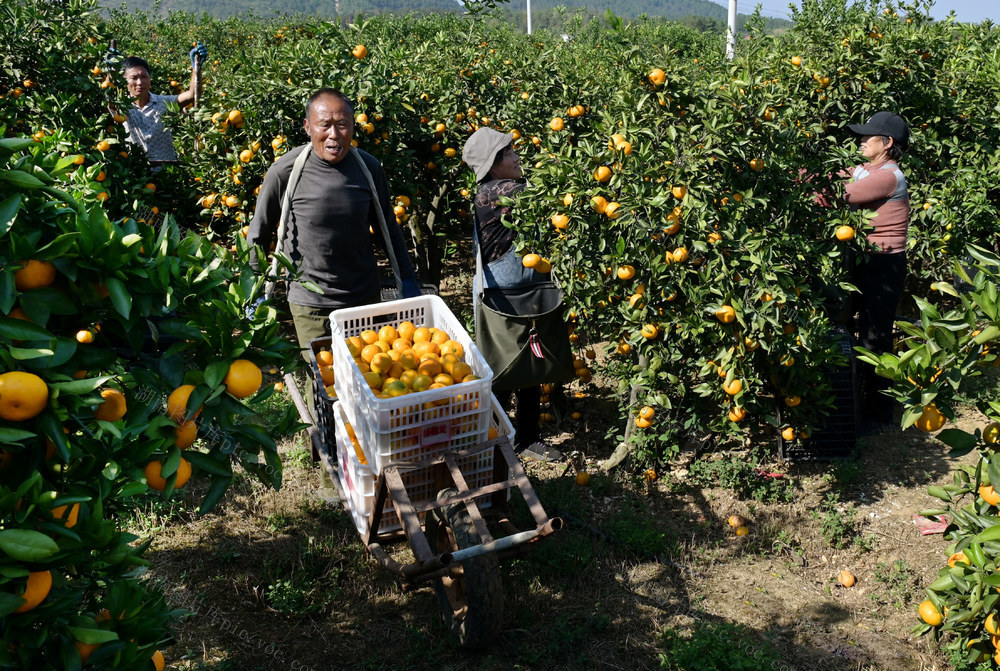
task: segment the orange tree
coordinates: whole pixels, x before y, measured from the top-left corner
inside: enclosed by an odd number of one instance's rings
[[[931,284],[939,297],[938,301],[920,300],[920,320],[898,323],[903,335],[899,353],[878,356],[866,351],[862,357],[892,381],[891,393],[906,408],[902,422],[934,435],[951,449],[951,456],[962,456],[974,450],[980,455],[975,464],[957,469],[948,485],[928,487],[928,493],[944,502],[944,507],[922,511],[926,517],[948,516],[945,538],[951,542],[936,580],[927,586],[927,598],[919,607],[920,624],[913,631],[918,634],[932,633],[953,656],[953,661],[971,664],[989,661],[988,668],[996,668],[1000,661],[996,634],[1000,608],[1000,578],[996,574],[1000,545],[1000,493],[1000,461],[996,449],[1000,438],[1000,402],[976,393],[976,379],[1000,362],[995,346],[1000,334],[1000,310],[997,287],[1000,276],[1000,256],[971,244],[967,249],[967,261],[954,263],[955,283],[941,281]],[[971,432],[947,426],[961,401],[974,403],[987,418],[987,424]]]
[[[224,494],[238,466],[270,486],[280,486],[280,461],[274,440],[298,427],[290,413],[270,427],[257,420],[253,406],[274,391],[261,385],[258,366],[288,366],[296,360],[294,347],[283,340],[272,309],[260,310],[252,323],[244,319],[244,306],[260,285],[242,261],[202,237],[182,234],[171,216],[140,222],[133,213],[151,214],[156,190],[130,187],[136,160],[102,145],[121,138],[116,125],[108,131],[104,93],[90,70],[100,61],[98,24],[85,4],[20,3],[4,10],[12,19],[1,27],[6,45],[23,39],[26,30],[48,37],[49,50],[17,50],[6,55],[0,150],[0,498],[0,665],[27,668],[149,668],[160,658],[157,648],[168,642],[169,610],[160,593],[137,578],[146,544],[135,544],[120,522],[153,490],[175,491],[192,478],[210,480],[200,508],[207,513]],[[181,387],[189,417],[164,413],[164,399]]]
[[[884,108],[897,110],[911,122],[913,143],[905,162],[914,210],[910,242],[911,292],[919,296],[967,241],[993,246],[998,193],[988,181],[999,132],[991,120],[995,89],[982,70],[982,54],[993,53],[997,37],[987,27],[930,21],[925,4],[809,0],[796,14],[793,29],[771,37],[752,21],[731,62],[723,59],[721,40],[662,23],[578,24],[570,41],[543,31],[528,37],[478,18],[381,16],[345,26],[315,21],[206,20],[180,14],[150,25],[145,18],[116,14],[111,27],[129,51],[149,47],[149,34],[164,53],[175,47],[170,78],[183,83],[187,66],[182,55],[194,38],[208,42],[213,57],[203,109],[175,117],[175,132],[190,178],[198,180],[203,222],[234,238],[252,213],[256,188],[273,157],[305,139],[300,130],[303,100],[319,86],[339,86],[357,101],[357,144],[382,159],[398,202],[397,221],[411,230],[418,264],[426,278],[436,281],[441,259],[465,234],[474,184],[459,155],[467,135],[484,124],[514,133],[532,183],[516,209],[523,249],[551,257],[573,312],[583,316],[573,337],[581,344],[608,342],[615,355],[609,371],[625,390],[636,389],[654,409],[653,419],[624,416],[644,459],[663,459],[688,435],[733,436],[768,426],[799,438],[821,424],[830,396],[826,372],[838,360],[831,341],[831,310],[849,291],[850,259],[865,248],[866,218],[839,206],[837,172],[859,161],[845,126]]]

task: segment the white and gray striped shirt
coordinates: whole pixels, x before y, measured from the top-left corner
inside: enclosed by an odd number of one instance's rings
[[[127,118],[125,126],[129,134],[129,141],[143,148],[146,152],[149,161],[176,161],[177,157],[174,147],[171,132],[164,127],[163,116],[168,111],[167,104],[177,104],[178,96],[174,95],[162,96],[151,93],[149,102],[146,106],[141,108],[135,103],[127,112]]]

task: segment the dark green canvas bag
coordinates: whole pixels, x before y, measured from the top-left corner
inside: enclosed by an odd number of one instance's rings
[[[568,331],[562,316],[562,291],[551,281],[513,288],[486,288],[477,304],[476,333],[477,346],[494,373],[492,388],[500,391],[525,388],[545,383],[563,383],[574,379],[573,355],[568,336]]]

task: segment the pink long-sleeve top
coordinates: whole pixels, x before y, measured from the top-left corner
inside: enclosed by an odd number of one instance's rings
[[[875,230],[867,237],[882,253],[896,253],[905,251],[910,210],[910,206],[905,176],[895,161],[888,160],[878,164],[866,163],[856,167],[851,174],[852,181],[845,186],[845,200],[856,208],[865,208],[873,211],[878,215],[870,221]]]

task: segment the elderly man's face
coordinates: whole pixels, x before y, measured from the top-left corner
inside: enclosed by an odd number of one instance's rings
[[[137,99],[142,99],[149,94],[150,87],[150,77],[149,73],[145,68],[137,66],[137,67],[128,68],[125,72],[125,77],[128,91],[131,97]]]
[[[330,163],[337,164],[347,156],[351,146],[354,129],[353,113],[349,105],[337,96],[325,95],[312,102],[308,118],[304,122],[305,130],[311,141],[312,148],[318,157]]]

